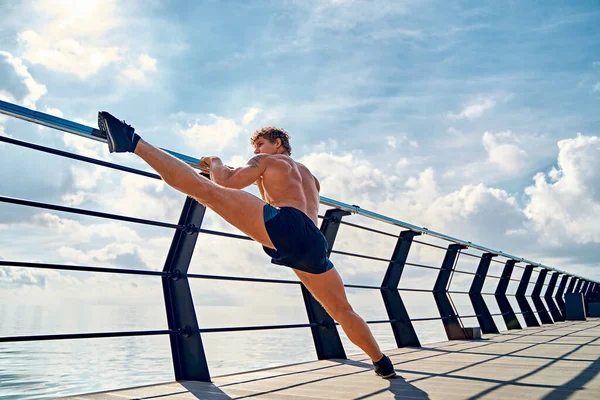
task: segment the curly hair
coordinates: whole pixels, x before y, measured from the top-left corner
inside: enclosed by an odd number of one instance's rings
[[[259,138],[264,138],[268,140],[272,143],[274,143],[276,139],[280,139],[283,147],[290,156],[292,152],[291,144],[289,143],[290,135],[283,129],[278,128],[271,126],[257,130],[250,139],[250,142],[253,146]]]

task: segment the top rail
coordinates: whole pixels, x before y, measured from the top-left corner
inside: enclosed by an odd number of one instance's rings
[[[330,206],[375,220],[403,228],[475,249],[542,268],[584,280],[590,280],[555,268],[501,251],[493,249],[431,230],[425,227],[421,227],[364,209],[357,205],[351,205],[320,195],[320,204]],[[106,143],[107,139],[105,134],[98,129],[94,128],[65,119],[0,100],[0,113],[48,127],[90,139]],[[179,159],[194,168],[198,167],[199,159],[166,149],[160,148],[164,151]],[[597,280],[592,282],[599,283]]]

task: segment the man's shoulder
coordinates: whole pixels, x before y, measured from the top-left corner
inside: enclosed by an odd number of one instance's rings
[[[310,170],[303,164],[291,158],[290,156],[282,154],[270,154],[262,153],[256,155],[248,161],[248,165],[253,164],[264,166],[273,166],[294,165],[302,169],[304,169],[310,172]]]
[[[247,164],[250,165],[255,165],[262,164],[271,160],[273,156],[269,154],[261,153],[256,155],[255,155],[251,158],[248,160]]]
[[[295,164],[301,165],[301,164],[297,162],[290,157],[286,155],[282,154],[262,154],[262,153],[257,155],[253,158],[258,158],[262,161],[273,163],[282,162],[280,163]]]

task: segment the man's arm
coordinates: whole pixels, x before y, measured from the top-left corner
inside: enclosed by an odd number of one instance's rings
[[[216,157],[212,159],[210,169],[211,179],[216,183],[222,186],[239,189],[245,188],[258,180],[263,175],[268,156],[259,154],[250,159],[245,167],[232,169],[222,164],[221,160]]]

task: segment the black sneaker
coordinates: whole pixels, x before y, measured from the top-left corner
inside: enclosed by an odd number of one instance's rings
[[[383,357],[379,362],[373,362],[375,369],[375,373],[383,378],[387,379],[392,378],[396,376],[393,365],[390,359],[384,354]]]
[[[125,121],[120,121],[109,113],[104,111],[98,112],[98,125],[100,130],[106,133],[108,141],[109,152],[133,152],[140,138],[140,136],[134,133],[135,131],[133,127],[125,123]]]

